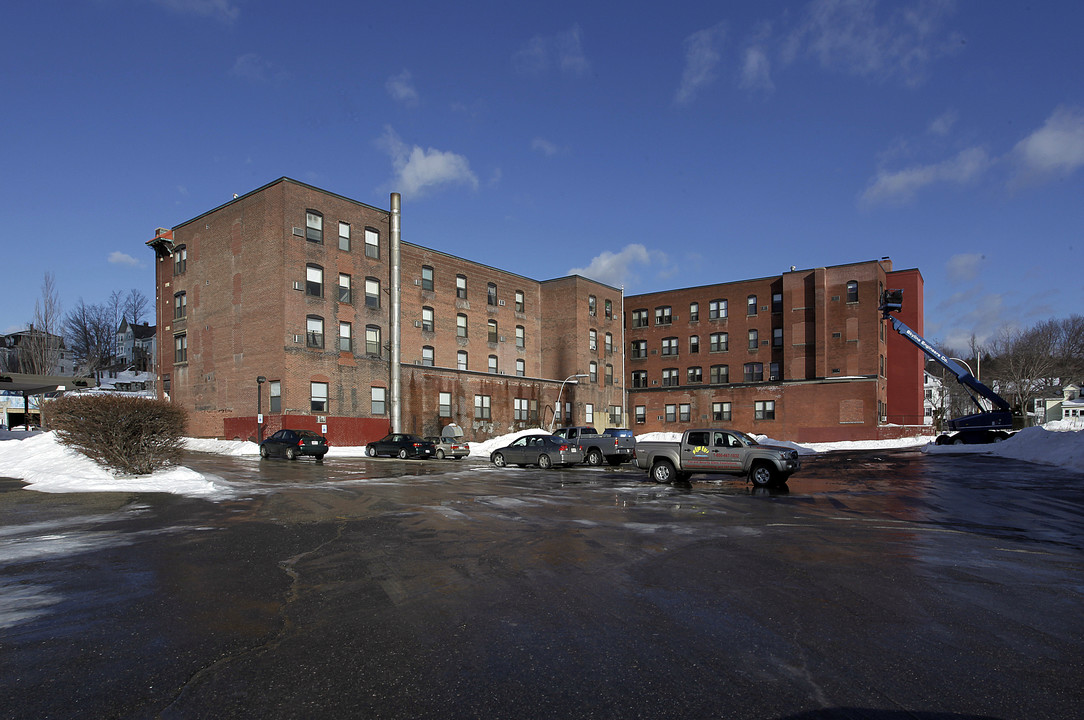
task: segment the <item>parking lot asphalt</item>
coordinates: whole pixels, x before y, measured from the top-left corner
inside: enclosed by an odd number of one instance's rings
[[[332,716],[368,718],[1077,718],[1084,693],[1084,476],[1005,459],[880,451],[813,456],[781,491],[754,490],[741,478],[695,477],[687,487],[658,486],[634,468],[497,469],[482,461],[327,460],[322,464],[189,454],[184,464],[222,479],[232,495],[214,502],[159,494],[44,494],[24,490],[17,480],[0,480],[0,718],[306,718]]]

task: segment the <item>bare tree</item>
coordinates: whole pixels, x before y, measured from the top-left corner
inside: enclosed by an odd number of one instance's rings
[[[123,304],[123,317],[129,321],[132,325],[137,325],[143,322],[147,312],[148,299],[142,292],[137,289],[131,289],[127,295]]]
[[[23,372],[43,375],[56,372],[63,346],[61,314],[62,310],[53,274],[48,272],[44,276],[40,298],[35,301],[34,321],[31,325],[20,350],[20,365]]]
[[[115,341],[115,332],[110,308],[105,304],[87,305],[81,298],[75,308],[65,316],[65,330],[73,356],[84,372],[93,373],[108,365],[113,357],[112,348]]]
[[[123,309],[124,303],[122,291],[114,290],[110,295],[105,304],[107,309],[113,331],[110,343],[110,356],[115,356],[119,353],[116,341],[116,333],[119,329],[123,318]]]
[[[1062,377],[1065,382],[1072,380],[1080,383],[1084,378],[1084,316],[1078,315],[1073,315],[1060,321],[1060,330],[1057,354],[1063,365]]]
[[[994,356],[992,375],[998,382],[999,392],[1008,399],[1018,413],[1025,414],[1032,401],[1059,376],[1059,370],[1062,366],[1057,357],[1061,330],[1059,321],[1049,320],[1027,329],[1003,329],[992,344]]]

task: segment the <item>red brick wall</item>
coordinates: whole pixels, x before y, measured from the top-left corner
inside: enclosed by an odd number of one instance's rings
[[[887,397],[887,422],[899,424],[921,425],[924,418],[923,395],[923,370],[925,363],[925,353],[894,331],[888,321],[882,321],[886,335],[888,388]],[[924,301],[924,281],[918,269],[891,272],[886,280],[886,288],[904,289],[903,308],[896,316],[918,333],[923,335]]]

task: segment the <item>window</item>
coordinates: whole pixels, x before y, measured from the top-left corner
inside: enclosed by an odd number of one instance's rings
[[[421,287],[423,291],[434,291],[434,272],[432,267],[428,266],[423,266],[421,270]]]
[[[421,365],[432,367],[434,364],[434,348],[431,346],[423,346],[422,348]]]
[[[623,410],[621,405],[610,405],[609,419],[612,426],[619,426],[623,424],[622,415],[623,417]]]
[[[593,404],[588,402],[585,406],[585,422],[589,424],[593,424],[594,420],[593,415]]]
[[[488,371],[491,373],[497,373],[499,368],[498,367],[498,357],[495,355],[488,355]]]
[[[699,366],[696,366],[687,368],[687,384],[699,384],[703,382],[702,368]]]
[[[632,388],[645,388],[648,386],[647,379],[647,371],[634,371],[632,374]]]
[[[516,334],[516,348],[525,348],[525,328],[522,326],[516,326],[515,332]]]
[[[597,331],[594,329],[589,329],[589,351],[597,351]]]
[[[323,268],[317,265],[309,264],[306,267],[306,295],[317,297],[322,297],[323,277]]]
[[[380,283],[379,279],[371,277],[367,277],[365,281],[365,305],[369,308],[380,308]]]
[[[173,252],[174,260],[174,274],[179,275],[185,273],[187,260],[187,250],[185,245],[180,245],[175,248]]]
[[[695,335],[689,337],[689,354],[698,354],[700,345],[699,342],[699,336]]]
[[[323,217],[320,213],[311,210],[306,212],[306,239],[311,242],[319,243],[323,244]]]
[[[324,348],[324,323],[323,318],[316,316],[308,316],[306,327],[306,343],[308,347],[315,348]]]
[[[269,409],[269,413],[281,413],[281,381],[276,381],[269,382],[269,400],[270,398]]]
[[[339,350],[342,352],[352,352],[351,322],[339,322]]]
[[[607,386],[611,386],[614,384],[613,379],[613,368],[612,364],[606,364],[604,367],[604,384]]]
[[[516,359],[516,368],[515,375],[521,377],[525,376],[525,362],[522,358]]]
[[[665,405],[665,422],[676,422],[676,405],[670,404]]]
[[[690,404],[680,404],[678,409],[679,415],[679,421],[684,422],[689,422],[691,414],[691,408]]]
[[[755,401],[754,408],[755,408],[754,419],[757,420],[775,420],[775,401]]]
[[[847,287],[846,302],[851,303],[858,303],[858,282],[852,280],[847,283]]]
[[[187,362],[187,337],[185,332],[174,336],[175,346],[175,363],[183,363]]]
[[[457,325],[457,337],[464,338],[468,337],[468,331],[467,316],[461,313],[457,315],[456,323]]]
[[[339,302],[350,304],[352,302],[351,281],[351,276],[347,274],[339,274],[338,286],[339,290],[338,295]]]
[[[451,392],[438,392],[438,415],[445,418],[451,417]]]
[[[689,315],[689,321],[699,321],[699,307],[698,303],[694,302],[690,304]]]
[[[783,346],[783,328],[773,328],[773,336],[772,343],[773,347],[780,348]]]
[[[638,359],[647,357],[647,340],[637,340],[633,342],[632,340],[630,354],[631,358]]]
[[[491,419],[491,396],[487,395],[475,395],[474,401],[475,405],[474,415],[474,419],[487,420]]]
[[[457,352],[457,369],[462,370],[468,370],[468,352],[462,350]]]
[[[175,308],[174,315],[174,319],[182,319],[186,317],[187,308],[186,297],[186,292],[179,292],[174,295],[174,302]]]
[[[527,421],[529,416],[528,409],[528,400],[525,398],[514,398],[514,420],[523,422]]]
[[[432,307],[423,307],[422,310],[421,329],[426,332],[434,332],[434,311]]]
[[[525,312],[525,299],[524,292],[517,290],[515,293],[515,311],[521,313]]]
[[[591,383],[598,383],[598,367],[597,362],[593,361],[589,363],[589,379]]]
[[[648,318],[648,311],[645,309],[641,309],[632,311],[632,327],[636,328],[641,327],[647,327],[649,323]]]
[[[744,366],[744,382],[763,381],[763,363],[746,363]]]
[[[498,331],[498,325],[496,320],[490,320],[487,322],[488,332],[488,343],[497,343],[499,338]]]
[[[606,354],[612,354],[613,348],[613,337],[611,333],[607,332],[604,336],[604,350]]]
[[[340,250],[346,251],[350,251],[350,225],[347,223],[339,222],[338,227],[339,227],[338,244]]]
[[[758,330],[752,329],[748,331],[748,346],[750,350],[754,350],[758,349],[759,345],[759,339]]]
[[[367,258],[379,259],[380,255],[379,250],[379,234],[377,230],[367,227],[365,230],[365,254]]]
[[[728,333],[714,333],[710,335],[710,345],[709,347],[711,352],[723,352],[728,351]]]
[[[604,303],[604,311],[606,319],[612,319],[613,315],[613,306],[611,300],[607,299]]]
[[[597,316],[597,298],[593,295],[589,295],[588,300],[588,308],[590,316]]]
[[[755,316],[758,314],[757,295],[749,295],[747,299],[747,316]]]
[[[456,277],[456,297],[459,299],[467,299],[467,277],[459,273]]]
[[[772,294],[772,312],[775,313],[782,312],[783,308],[783,297],[782,293],[777,292]]]
[[[667,387],[679,385],[679,371],[675,368],[662,369],[662,385]]]
[[[381,356],[382,347],[381,342],[381,331],[380,327],[371,325],[366,327],[365,351],[367,355]]]
[[[716,365],[709,368],[709,382],[712,384],[725,384],[729,382],[729,369],[728,365]]]
[[[709,302],[709,319],[725,319],[728,315],[728,301],[725,299],[718,299]]]
[[[641,405],[635,406],[634,411],[635,422],[638,424],[644,424],[646,421],[646,406]]]
[[[732,420],[731,409],[731,402],[712,402],[712,417],[713,421],[728,421]]]
[[[781,365],[777,362],[772,362],[769,366],[769,380],[781,380]]]
[[[310,406],[311,412],[319,412],[317,413],[327,412],[328,408],[328,383],[324,382],[310,382]]]
[[[497,306],[498,303],[497,298],[497,288],[496,284],[492,283],[487,283],[487,304],[491,306]]]
[[[678,356],[678,338],[674,337],[670,338],[664,338],[662,341],[662,356]]]
[[[371,387],[371,415],[384,415],[386,412],[386,388],[380,387]]]
[[[672,321],[672,308],[669,306],[655,308],[655,325],[669,325]]]

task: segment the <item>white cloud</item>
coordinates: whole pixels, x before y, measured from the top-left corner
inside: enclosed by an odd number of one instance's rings
[[[287,74],[276,69],[273,64],[265,60],[257,53],[246,53],[238,57],[229,71],[230,76],[246,81],[258,83],[267,83],[280,81],[286,78]]]
[[[946,263],[946,270],[950,281],[954,283],[960,283],[974,281],[979,275],[980,269],[986,260],[986,256],[978,253],[965,253],[953,255]]]
[[[389,153],[395,174],[393,182],[395,191],[408,195],[421,195],[430,188],[450,184],[465,184],[476,190],[479,185],[478,177],[471,171],[468,160],[464,156],[432,148],[424,149],[417,145],[409,146],[400,139],[390,126],[385,128],[385,134],[379,139],[378,144]]]
[[[964,150],[951,159],[929,165],[913,167],[895,171],[880,170],[862,195],[862,200],[868,204],[876,204],[884,202],[907,202],[920,190],[935,183],[965,184],[978,178],[992,163],[985,149],[976,147]]]
[[[630,244],[617,253],[605,251],[594,258],[586,267],[569,269],[568,275],[580,275],[614,287],[622,287],[630,285],[638,278],[634,272],[632,268],[642,266],[656,268],[660,271],[668,265],[668,258],[665,253],[658,251],[649,251],[643,244]]]
[[[1040,177],[1055,175],[1068,175],[1084,165],[1084,113],[1080,109],[1058,108],[1041,127],[1016,145],[1012,154],[1018,170],[1018,181],[1024,181]]]
[[[555,144],[541,137],[535,137],[531,143],[531,149],[544,155],[549,156],[555,155],[562,150]]]
[[[567,30],[550,36],[537,35],[527,41],[513,57],[513,65],[518,72],[529,74],[541,74],[548,71],[551,66],[556,66],[560,72],[576,76],[584,76],[590,72],[590,63],[582,48],[582,31],[578,23]]]
[[[412,76],[409,70],[405,69],[400,73],[389,78],[386,82],[386,88],[390,96],[395,100],[409,107],[417,105],[419,101],[419,96],[417,91],[413,84]]]
[[[714,26],[696,32],[685,39],[685,64],[680,85],[676,91],[674,101],[678,104],[686,104],[692,101],[699,90],[714,81],[717,68],[721,61],[721,52],[719,47],[726,38],[726,24],[722,22]]]
[[[947,136],[958,119],[958,114],[955,110],[950,110],[935,119],[928,125],[928,132],[933,135],[940,136]]]
[[[765,90],[769,92],[774,90],[774,84],[771,78],[771,64],[767,54],[762,47],[751,47],[746,50],[741,72],[740,85],[743,89]]]
[[[156,4],[181,14],[209,17],[227,23],[235,22],[241,13],[239,7],[228,0],[153,0]]]
[[[141,267],[142,263],[135,258],[125,253],[118,251],[113,251],[108,257],[108,262],[111,264],[127,265],[133,267]]]

